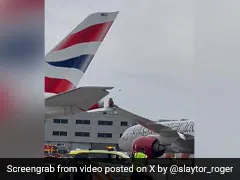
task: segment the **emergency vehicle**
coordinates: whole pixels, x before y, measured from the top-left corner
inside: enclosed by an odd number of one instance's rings
[[[68,148],[66,146],[58,144],[58,145],[49,144],[45,144],[44,147],[44,156],[47,157],[51,157],[60,158],[66,156],[69,152]]]
[[[106,158],[123,159],[130,158],[129,156],[122,152],[116,151],[114,147],[110,146],[108,146],[107,145],[106,150],[85,150],[81,149],[73,150],[69,153],[68,154],[69,157],[80,158],[86,158],[84,157],[93,158]]]
[[[79,149],[71,151],[68,155],[68,157],[79,159],[79,160],[88,158],[91,162],[92,163],[96,165],[96,164],[104,168],[105,166],[109,167],[120,166],[120,165],[129,166],[130,158],[129,156],[122,152],[116,151],[116,148],[112,146],[108,146],[107,145],[106,150],[87,150]],[[95,172],[97,173],[92,173],[92,179],[115,180],[126,180],[130,179],[131,172],[130,174],[124,173],[109,173],[105,174],[104,172]]]

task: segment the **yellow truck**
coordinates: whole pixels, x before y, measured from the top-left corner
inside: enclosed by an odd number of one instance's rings
[[[111,150],[73,150],[68,154],[70,158],[78,159],[82,160],[83,159],[89,159],[90,162],[88,167],[92,166],[91,167],[93,172],[88,174],[92,177],[87,176],[89,179],[104,180],[125,180],[130,179],[130,177],[131,173],[118,173],[110,171],[106,172],[105,170],[110,168],[114,169],[114,167],[125,166],[125,167],[129,166],[130,158],[129,156],[122,152]],[[86,168],[84,171],[88,171]],[[95,168],[95,169],[92,168],[96,167]]]

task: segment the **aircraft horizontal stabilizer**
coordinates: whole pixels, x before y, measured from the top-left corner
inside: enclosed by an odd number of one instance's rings
[[[110,93],[106,90],[110,90],[114,88],[112,87],[103,87],[89,86],[87,87],[80,87],[76,89],[70,91],[54,96],[50,97],[45,100],[45,104],[46,106],[55,107],[69,107],[73,106],[78,108],[84,111],[86,111],[90,108],[96,103],[98,102],[107,95]]]

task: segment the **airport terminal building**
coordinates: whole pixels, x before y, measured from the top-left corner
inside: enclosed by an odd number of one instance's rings
[[[118,147],[118,141],[121,136],[126,129],[131,126],[135,125],[135,122],[129,119],[127,119],[117,114],[109,113],[95,112],[97,113],[89,113],[83,112],[74,115],[55,118],[56,119],[51,119],[45,120],[45,143],[54,144],[59,144],[57,143],[65,144],[72,149],[77,149],[75,148],[84,149],[105,149],[106,146],[113,146]]]

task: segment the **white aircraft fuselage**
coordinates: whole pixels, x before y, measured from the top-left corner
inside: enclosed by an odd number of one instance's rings
[[[125,131],[119,140],[119,142],[118,144],[121,150],[129,152],[132,150],[132,144],[134,140],[142,136],[152,136],[158,139],[159,139],[160,142],[163,142],[164,138],[159,134],[152,131],[146,128],[139,124],[130,127],[127,129]],[[190,120],[187,120],[183,121],[170,121],[157,123],[171,128],[172,130],[176,130],[177,132],[185,135],[189,135],[194,136],[194,121]]]

